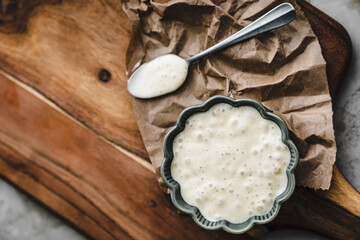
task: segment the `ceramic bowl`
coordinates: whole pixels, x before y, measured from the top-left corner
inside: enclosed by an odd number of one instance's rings
[[[183,212],[192,216],[193,220],[200,226],[208,230],[223,229],[231,233],[243,233],[250,229],[254,224],[263,224],[271,221],[275,218],[279,211],[281,204],[290,197],[294,190],[295,184],[294,170],[298,162],[299,154],[295,144],[291,141],[286,123],[278,116],[265,107],[258,101],[251,99],[237,99],[237,100],[224,96],[218,95],[209,99],[202,104],[194,106],[191,106],[183,110],[178,119],[175,127],[170,130],[165,137],[164,142],[164,160],[162,164],[160,172],[163,180],[170,190],[171,194],[171,200],[176,207]],[[247,106],[251,106],[258,110],[262,117],[276,123],[281,129],[283,143],[287,145],[290,151],[291,157],[290,161],[286,169],[286,173],[288,180],[286,188],[284,192],[275,198],[274,203],[270,211],[264,215],[253,216],[244,222],[235,224],[225,220],[213,221],[207,220],[201,213],[197,207],[187,204],[181,196],[180,186],[173,178],[171,174],[171,164],[174,155],[173,150],[173,143],[174,139],[180,132],[184,130],[186,120],[191,116],[200,112],[205,112],[214,105],[219,103],[227,103],[234,107]]]

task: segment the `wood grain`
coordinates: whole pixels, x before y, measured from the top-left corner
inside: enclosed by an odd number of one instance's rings
[[[154,173],[145,168],[119,151],[94,133],[82,126],[26,90],[5,75],[0,75],[0,108],[2,112],[0,116],[0,171],[7,178],[71,222],[95,239],[188,239],[195,235],[202,239],[236,239],[233,235],[220,231],[210,232],[195,226],[191,218],[184,216],[178,216],[174,210],[170,208],[167,202],[160,192]],[[242,239],[252,239],[245,234]]]
[[[49,1],[38,1],[37,7],[18,6],[24,13],[13,12],[13,21],[8,15],[6,23],[0,26],[0,119],[0,174],[48,207],[94,239],[191,239],[195,237],[201,239],[252,239],[249,235],[230,235],[222,231],[209,232],[201,229],[187,216],[179,215],[169,202],[161,194],[149,162],[125,152],[123,148],[146,159],[147,155],[138,130],[126,88],[125,65],[125,54],[130,35],[130,26],[118,1],[64,1],[48,6]],[[335,167],[331,189],[327,191],[315,191],[298,187],[291,199],[285,203],[275,221],[266,226],[270,229],[289,227],[307,229],[335,239],[360,239],[360,196]],[[329,84],[333,97],[337,91],[351,56],[351,44],[345,30],[335,22],[305,2],[299,1],[319,38],[328,67]],[[259,228],[249,233],[254,236],[267,230]],[[3,18],[0,14],[0,23]]]
[[[13,33],[21,32],[25,31],[27,22],[31,15],[33,9],[40,5],[49,4],[59,3],[59,0],[33,0],[29,1],[25,0],[2,0],[0,3],[0,32]]]
[[[125,62],[125,55],[130,36],[130,23],[121,9],[120,1],[110,1],[105,3],[101,1],[64,1],[60,4],[54,5],[41,5],[34,9],[29,7],[32,16],[27,23],[26,31],[15,34],[0,33],[0,68],[36,89],[71,115],[97,133],[109,140],[145,158],[148,157],[138,129],[128,93],[126,89]],[[105,68],[111,75],[111,80],[105,83],[99,79],[99,72]]]

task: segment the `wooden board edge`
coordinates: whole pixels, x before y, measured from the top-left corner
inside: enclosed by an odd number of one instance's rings
[[[91,219],[87,219],[78,209],[70,204],[60,196],[54,193],[41,184],[36,178],[30,174],[26,174],[20,171],[17,167],[11,166],[12,165],[0,156],[0,177],[30,198],[32,200],[44,208],[57,217],[58,217],[67,225],[78,232],[85,237],[94,239],[101,236],[105,239],[116,239],[111,237],[107,236],[108,233],[93,223]],[[83,216],[82,221],[76,225],[74,223],[80,214]],[[58,211],[58,209],[60,204],[65,211],[63,211],[61,216]],[[36,193],[32,189],[39,189]],[[47,200],[52,199],[51,202]],[[44,204],[45,201],[48,204]],[[2,145],[1,141],[0,145]]]
[[[360,218],[360,193],[349,183],[336,166],[334,166],[333,172],[333,176],[331,186],[329,190],[325,191],[315,191],[315,194],[323,198],[331,201],[348,211],[356,217]]]

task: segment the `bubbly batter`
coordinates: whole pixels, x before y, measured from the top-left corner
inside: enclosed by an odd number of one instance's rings
[[[139,68],[135,73],[131,80],[128,84],[128,90],[130,93],[132,95],[139,98],[150,98],[158,96],[174,91],[182,85],[186,78],[188,70],[188,64],[185,59],[173,54],[168,54],[156,58],[146,63]]]
[[[171,173],[174,179],[179,183],[182,197],[189,205],[196,206],[207,220],[214,221],[224,219],[233,223],[240,223],[246,221],[250,216],[266,214],[272,207],[275,197],[279,195],[285,190],[287,183],[287,178],[285,170],[290,161],[290,150],[282,141],[280,128],[275,122],[262,118],[259,112],[254,107],[244,106],[235,108],[228,104],[221,103],[215,105],[206,112],[193,115],[187,120],[185,129],[174,139],[173,145],[174,157],[171,167]]]

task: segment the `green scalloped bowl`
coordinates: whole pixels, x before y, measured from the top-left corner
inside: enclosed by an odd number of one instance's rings
[[[164,160],[162,164],[160,172],[163,180],[169,188],[171,192],[171,198],[174,205],[183,212],[192,216],[193,220],[200,226],[209,230],[223,229],[228,232],[237,234],[246,232],[248,230],[255,224],[264,224],[271,221],[275,218],[279,211],[281,204],[291,196],[295,187],[295,181],[294,170],[298,162],[299,154],[295,144],[290,140],[287,125],[281,118],[267,109],[258,101],[251,99],[237,99],[237,100],[224,96],[218,95],[209,99],[202,104],[188,107],[182,111],[174,128],[169,131],[165,137],[164,142]],[[272,208],[267,214],[250,217],[247,221],[236,224],[230,222],[226,220],[212,221],[207,220],[200,212],[198,208],[187,204],[182,197],[180,191],[180,186],[173,178],[171,174],[171,163],[173,159],[173,143],[174,139],[185,127],[185,123],[188,118],[194,114],[201,112],[206,112],[211,107],[218,103],[227,103],[234,107],[247,106],[251,106],[257,109],[263,118],[273,121],[280,127],[282,134],[282,141],[289,147],[291,155],[290,163],[288,165],[286,169],[286,174],[288,178],[287,186],[284,192],[276,197]]]

